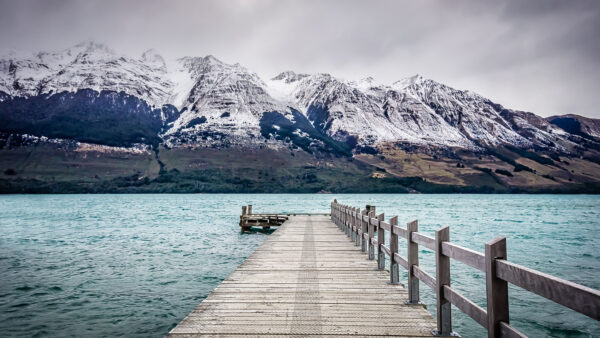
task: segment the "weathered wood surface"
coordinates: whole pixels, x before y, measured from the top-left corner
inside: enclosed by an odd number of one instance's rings
[[[169,333],[169,337],[218,336],[313,336],[336,335],[369,336],[431,336],[431,332],[436,326],[435,321],[424,307],[404,304],[408,297],[403,285],[390,285],[388,271],[377,271],[377,266],[341,231],[325,216],[292,216],[274,233],[191,313]]]

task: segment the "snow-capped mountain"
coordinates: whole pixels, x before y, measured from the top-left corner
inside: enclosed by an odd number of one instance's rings
[[[6,58],[0,60],[0,90],[11,96],[28,97],[43,94],[66,92],[74,92],[81,89],[91,89],[99,92],[103,90],[121,92],[141,98],[149,104],[159,107],[166,102],[173,88],[173,83],[166,78],[166,68],[163,59],[151,50],[146,52],[138,60],[116,53],[105,45],[89,42],[80,44],[62,51],[50,53],[40,52],[29,58],[20,59]]]
[[[168,126],[169,128],[163,135],[169,144],[194,143],[211,143],[218,142],[230,144],[238,144],[264,142],[261,136],[259,123],[263,113],[272,111],[289,112],[289,109],[272,98],[267,92],[265,83],[255,74],[238,64],[230,65],[222,62],[211,55],[204,57],[185,57],[178,60],[178,68],[175,75],[171,76],[179,90],[173,92],[170,103],[174,104],[181,112],[179,118]]]
[[[84,43],[59,52],[39,53],[27,58],[5,57],[0,60],[0,120],[3,132],[41,132],[38,120],[47,123],[60,123],[79,118],[72,113],[73,106],[64,102],[78,98],[77,110],[89,104],[95,114],[106,109],[111,111],[111,124],[120,109],[128,110],[126,116],[144,115],[147,128],[130,138],[128,142],[144,142],[153,135],[169,146],[190,145],[211,146],[227,145],[258,146],[265,143],[281,146],[299,146],[305,149],[373,149],[384,143],[439,147],[454,147],[475,150],[506,144],[518,147],[567,152],[576,147],[572,134],[534,114],[508,109],[470,91],[457,90],[434,81],[415,76],[389,84],[379,84],[372,77],[356,81],[347,81],[328,74],[300,74],[290,71],[284,72],[266,81],[239,64],[227,64],[212,56],[200,57],[182,57],[170,70],[157,51],[149,50],[138,58],[121,55],[100,44]],[[43,104],[42,97],[46,100],[62,95],[52,107]],[[57,136],[78,138],[76,134],[57,132]],[[87,119],[87,123],[102,120],[102,115]],[[77,93],[86,92],[85,99]]]

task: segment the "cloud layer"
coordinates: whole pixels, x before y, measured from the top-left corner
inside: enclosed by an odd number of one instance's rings
[[[379,82],[388,83],[417,73],[457,88],[473,90],[510,108],[528,110],[544,116],[566,113],[573,113],[600,118],[596,97],[600,90],[600,2],[594,1],[351,1],[347,0],[291,1],[286,0],[168,1],[103,0],[99,1],[56,0],[0,0],[0,55],[15,50],[20,51],[55,50],[65,48],[85,40],[104,42],[116,50],[133,56],[153,47],[168,59],[188,55],[213,55],[227,62],[238,62],[266,78],[288,69],[303,72],[327,72],[351,80],[373,75]]]

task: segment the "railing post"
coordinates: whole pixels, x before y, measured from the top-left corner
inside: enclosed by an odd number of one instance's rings
[[[355,246],[360,246],[360,240],[361,240],[360,236],[359,232],[360,233],[359,229],[361,229],[364,221],[363,222],[363,217],[366,213],[367,215],[367,209],[363,210],[357,219],[357,222],[355,223],[354,234],[354,238]]]
[[[446,242],[450,240],[449,235],[449,226],[435,231],[436,248],[436,284],[437,312],[437,331],[433,333],[438,336],[448,336],[453,335],[452,331],[451,312],[451,303],[444,298],[443,287],[445,285],[450,286],[450,258],[442,254],[441,250],[442,242]]]
[[[488,323],[488,337],[500,337],[500,321],[509,324],[509,311],[508,288],[508,283],[496,276],[496,259],[507,259],[506,239],[502,237],[493,240],[485,244],[485,258],[486,280],[487,311]]]
[[[344,226],[346,229],[348,228],[348,224],[350,220],[349,217],[348,213],[348,209],[345,205],[343,208],[344,221],[343,219],[343,222]]]
[[[341,205],[338,205],[338,220],[340,228],[343,230],[345,229],[343,222],[343,217],[342,210],[343,210]]]
[[[344,207],[345,221],[344,223],[347,230],[351,225],[352,219],[352,218],[350,213],[352,212],[352,208],[350,208],[346,206],[347,207]]]
[[[386,244],[385,243],[385,238],[384,229],[380,227],[380,222],[378,222],[377,229],[378,254],[377,262],[378,268],[378,270],[384,270],[385,268],[385,254],[382,249],[382,245]]]
[[[375,247],[372,242],[372,239],[374,239],[375,231],[375,227],[378,226],[378,222],[384,219],[384,215],[383,213],[378,216],[377,217],[377,223],[370,223],[369,225],[369,229],[368,250],[368,259],[370,260],[374,260],[375,258]]]
[[[375,206],[371,206],[370,209],[369,219],[367,223],[365,223],[365,228],[364,226],[363,230],[368,236],[367,243],[364,243],[364,252],[368,252],[369,250],[371,235],[370,230],[371,232],[371,225],[372,223],[371,218],[376,218],[377,216],[375,212]],[[363,239],[364,241],[364,236]]]
[[[336,225],[337,223],[335,221],[336,217],[335,212],[335,204],[333,201],[330,206],[330,216],[332,220]]]
[[[350,213],[349,218],[347,224],[347,234],[351,239],[353,238],[351,228],[352,228],[352,224],[354,220],[354,216],[352,213],[353,213],[355,209],[354,208],[350,208],[349,211],[351,214]]]
[[[349,229],[351,241],[354,242],[356,241],[354,229],[355,225],[358,220],[356,213],[359,213],[360,210],[357,208],[355,209],[353,208],[355,214],[352,217],[352,223]]]
[[[394,217],[390,219],[390,284],[399,284],[399,265],[395,262],[394,257],[394,253],[398,253],[398,235],[393,232],[393,227],[398,224],[398,216],[394,216]]]
[[[248,205],[247,211],[248,215],[252,215],[252,205]]]
[[[366,247],[364,241],[364,233],[366,233],[366,228],[367,228],[370,221],[372,206],[368,204],[365,207],[366,214],[369,220],[365,222],[365,221],[361,219],[361,224],[360,222],[362,234],[360,236],[360,240],[361,250],[362,252],[366,252]]]
[[[418,244],[412,241],[412,232],[418,232],[418,221],[414,219],[414,221],[407,223],[407,230],[406,234],[407,246],[408,277],[408,293],[409,299],[405,304],[420,304],[419,280],[414,274],[413,266],[419,266],[418,248]]]
[[[349,213],[348,232],[349,237],[353,240],[354,237],[353,236],[352,229],[356,220],[356,218],[354,214],[356,211],[356,209],[354,208],[349,208],[348,210],[350,214]]]

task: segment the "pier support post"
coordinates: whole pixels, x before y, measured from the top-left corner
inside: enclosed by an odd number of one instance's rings
[[[385,238],[384,229],[381,227],[379,222],[378,221],[377,232],[377,240],[378,252],[378,256],[377,260],[378,270],[384,270],[385,268],[385,253],[383,252],[382,247],[385,243]]]
[[[418,221],[414,219],[414,221],[407,223],[407,230],[406,234],[407,246],[408,277],[408,293],[409,299],[405,304],[420,304],[419,280],[414,274],[414,267],[419,265],[419,261],[418,254],[419,253],[418,244],[412,240],[412,232],[418,232]]]
[[[394,216],[394,217],[390,219],[390,284],[399,284],[399,265],[395,261],[394,254],[398,252],[398,235],[394,233],[394,228],[398,223],[398,216]]]
[[[250,230],[249,229],[249,227],[247,225],[247,208],[246,206],[242,206],[242,214],[240,217],[240,226],[242,231]]]
[[[493,240],[485,244],[485,262],[486,282],[487,304],[488,332],[488,337],[493,338],[501,336],[500,331],[500,323],[504,322],[509,325],[509,311],[508,288],[508,282],[497,277],[496,272],[496,259],[507,259],[506,239],[502,237]]]
[[[437,309],[437,330],[433,332],[436,336],[447,336],[456,335],[452,332],[451,309],[451,303],[445,299],[443,289],[444,285],[450,286],[450,257],[443,255],[441,251],[442,242],[447,242],[450,240],[449,235],[450,234],[448,225],[442,229],[436,230],[435,234],[436,248],[436,287]]]
[[[252,215],[252,205],[248,205],[247,210],[248,215]]]

